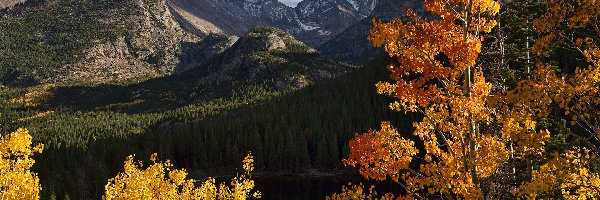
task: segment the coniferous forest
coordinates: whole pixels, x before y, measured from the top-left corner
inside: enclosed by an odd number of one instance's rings
[[[32,169],[44,177],[53,177],[40,181],[45,186],[42,195],[61,197],[69,194],[70,198],[99,197],[103,195],[105,181],[122,169],[121,162],[129,155],[134,155],[138,158],[146,158],[156,152],[161,160],[170,159],[176,167],[187,168],[192,177],[227,176],[239,169],[239,163],[250,150],[253,154],[257,173],[274,172],[287,174],[298,173],[341,173],[344,168],[341,161],[348,153],[347,141],[357,133],[375,127],[381,120],[394,120],[400,126],[410,129],[410,120],[413,116],[390,111],[387,105],[391,99],[377,94],[374,85],[380,80],[388,78],[387,71],[379,66],[389,61],[384,57],[363,68],[355,69],[339,77],[323,81],[287,95],[266,95],[253,99],[233,98],[229,100],[219,100],[162,113],[125,113],[105,111],[84,111],[74,112],[69,109],[59,110],[29,120],[21,126],[28,127],[35,142],[44,143],[46,148]],[[27,115],[22,111],[8,110],[3,113],[5,120],[18,118],[9,115]],[[61,136],[39,141],[43,136],[36,135],[42,130]]]
[[[285,11],[290,6],[279,2],[245,1],[200,2],[215,10],[232,10],[230,18],[216,20],[195,10],[184,10],[176,0],[125,0],[111,1],[27,0],[0,2],[0,199],[421,199],[598,199],[600,195],[600,3],[594,0],[569,1],[495,0],[420,1],[386,0],[357,2],[352,0],[335,1],[303,0],[296,5],[301,11]],[[279,27],[257,26],[242,33],[230,26],[242,16],[252,23],[274,25]],[[333,59],[348,55],[379,55],[351,63]],[[329,39],[326,56],[309,44]],[[342,46],[355,52],[336,52],[335,46]],[[333,27],[327,17],[347,27]],[[376,49],[354,47],[365,42]],[[320,36],[313,38],[300,37],[307,33]],[[372,24],[365,28],[362,20],[369,20]]]

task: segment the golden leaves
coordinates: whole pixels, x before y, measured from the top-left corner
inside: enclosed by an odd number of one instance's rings
[[[515,160],[535,158],[546,153],[545,145],[550,139],[550,131],[540,128],[539,121],[549,118],[553,110],[548,107],[556,105],[577,125],[584,124],[586,130],[600,138],[600,129],[597,125],[600,102],[600,50],[597,36],[580,31],[575,34],[570,34],[581,28],[598,31],[600,3],[594,0],[568,1],[563,0],[548,4],[548,13],[533,22],[540,36],[533,48],[534,53],[543,54],[558,41],[570,42],[567,47],[580,51],[590,65],[584,69],[579,69],[572,75],[559,77],[550,66],[541,63],[529,79],[521,81],[511,90],[491,96],[492,86],[486,82],[483,72],[485,66],[475,66],[482,44],[481,33],[490,32],[497,23],[494,19],[499,10],[499,4],[492,0],[426,0],[425,7],[428,12],[439,17],[432,20],[415,17],[414,12],[408,11],[409,22],[402,22],[399,18],[386,23],[375,19],[368,39],[377,47],[384,47],[388,55],[397,59],[398,64],[388,66],[393,82],[378,82],[377,93],[397,97],[396,101],[390,104],[390,109],[422,113],[422,121],[413,123],[415,140],[403,139],[388,122],[382,123],[381,130],[355,136],[350,142],[350,155],[343,163],[353,166],[358,165],[360,173],[369,179],[384,180],[389,178],[404,187],[409,194],[440,194],[449,199],[453,197],[472,199],[482,198],[482,179],[490,178],[498,173],[499,166],[506,165],[510,157]],[[543,165],[539,172],[535,172],[533,183],[539,179],[540,185],[522,185],[523,191],[538,188],[562,188],[565,195],[577,193],[579,198],[597,196],[598,188],[593,191],[576,185],[580,184],[595,185],[598,180],[597,176],[589,172],[586,161],[589,157],[567,153]],[[344,188],[339,197],[352,198],[366,194],[361,187],[350,186]],[[556,184],[559,173],[565,174],[564,180],[573,179],[572,184]],[[559,164],[578,163],[577,167],[565,168],[555,167]],[[417,150],[413,141],[423,142]],[[530,195],[530,191],[520,195]],[[409,166],[419,164],[418,168]]]
[[[497,169],[499,164],[503,163],[508,160],[510,152],[507,150],[506,145],[503,141],[496,136],[487,135],[483,135],[476,139],[476,146],[479,147],[476,156],[474,165],[477,166],[477,172],[480,178],[486,178],[497,173]]]
[[[342,186],[342,192],[338,193],[334,193],[334,194],[325,198],[328,200],[373,200],[377,199],[382,200],[390,200],[394,199],[394,195],[388,193],[380,197],[377,196],[377,193],[374,186],[371,186],[368,191],[365,191],[364,187],[362,183],[358,185],[353,185],[349,182],[347,186]],[[400,197],[399,197],[395,199],[400,199],[402,198]]]
[[[594,199],[600,196],[600,176],[596,173],[590,172],[590,161],[596,158],[586,149],[579,149],[581,150],[568,151],[563,155],[556,154],[546,163],[540,167],[540,169],[533,172],[531,181],[520,185],[518,193],[521,196],[531,198],[553,197],[558,190],[564,199]]]
[[[244,171],[249,173],[250,172],[254,170],[254,164],[253,166],[254,159],[252,155],[250,154],[248,154],[243,160],[243,167]]]
[[[52,84],[44,84],[46,85],[37,86],[28,88],[25,94],[21,97],[14,98],[7,100],[7,103],[12,104],[20,104],[25,107],[30,108],[38,107],[40,106],[50,98],[51,98],[54,93],[54,92],[56,85]]]
[[[143,163],[133,161],[133,156],[127,157],[124,163],[124,172],[119,173],[115,178],[109,179],[109,183],[105,186],[105,194],[102,199],[218,199],[230,199],[241,200],[249,197],[260,198],[260,192],[256,191],[252,193],[254,186],[254,181],[249,179],[250,173],[254,168],[252,155],[248,154],[243,161],[244,174],[234,178],[231,182],[230,187],[222,183],[218,190],[214,179],[210,177],[196,188],[196,181],[192,179],[186,179],[188,173],[183,169],[171,169],[173,166],[169,160],[162,162],[158,162],[156,153],[150,156],[152,164],[143,170]]]
[[[20,118],[16,121],[23,122],[29,121],[31,120],[40,118],[45,117],[54,113],[54,111],[48,110],[50,111],[41,112],[32,116],[28,117]]]
[[[243,174],[238,177],[233,178],[230,184],[230,188],[223,184],[220,185],[218,196],[219,199],[230,200],[241,200],[246,199],[250,197],[259,198],[261,197],[261,193],[258,191],[252,192],[252,190],[255,186],[253,180],[249,179],[250,173],[254,168],[253,161],[253,156],[249,153],[243,160],[243,168],[246,174]]]
[[[545,54],[550,47],[560,45],[564,45],[579,48],[582,52],[588,49],[592,49],[597,48],[597,40],[595,45],[585,44],[577,41],[583,39],[592,39],[585,36],[587,34],[573,34],[573,30],[579,30],[587,28],[598,31],[598,22],[600,19],[600,1],[594,0],[588,0],[570,1],[560,0],[547,3],[547,12],[539,18],[534,20],[534,24],[537,32],[542,36],[536,42],[533,49],[533,52],[539,55]],[[589,34],[594,37],[598,35]]]
[[[8,135],[0,137],[0,196],[3,199],[39,199],[39,193],[41,189],[37,175],[30,170],[35,162],[32,157],[34,153],[41,153],[43,148],[42,144],[32,147],[32,138],[29,134],[28,129],[19,129]]]
[[[356,136],[350,143],[350,157],[343,162],[352,166],[359,165],[361,174],[368,178],[379,180],[390,178],[398,183],[405,185],[409,193],[425,190],[432,194],[438,192],[457,195],[463,198],[477,198],[482,194],[476,181],[477,177],[487,177],[494,173],[498,165],[508,159],[508,152],[502,139],[487,133],[476,133],[474,127],[478,124],[489,124],[492,120],[491,115],[495,113],[487,107],[488,97],[491,91],[491,84],[486,82],[482,72],[474,67],[482,46],[482,40],[479,33],[488,32],[497,24],[493,17],[500,9],[498,2],[491,0],[462,0],[440,1],[425,1],[425,7],[428,12],[441,17],[437,20],[422,19],[409,14],[410,20],[405,23],[398,19],[385,23],[374,19],[369,40],[377,47],[383,46],[389,56],[397,58],[399,65],[388,67],[395,83],[381,82],[377,84],[378,93],[397,96],[397,100],[389,106],[393,109],[417,112],[424,114],[423,121],[413,123],[415,129],[413,135],[423,142],[423,158],[419,159],[422,164],[417,172],[408,167],[418,153],[413,141],[402,138],[388,122],[384,122],[380,131],[371,131],[365,134]],[[473,70],[473,83],[466,84],[465,72]]]

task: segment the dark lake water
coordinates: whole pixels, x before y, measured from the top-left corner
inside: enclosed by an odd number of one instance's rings
[[[367,185],[375,184],[379,193],[399,189],[389,182],[365,183],[364,180],[357,176],[313,176],[291,175],[266,175],[264,176],[254,176],[256,187],[262,194],[262,199],[271,200],[271,199],[278,200],[297,200],[320,199],[325,199],[325,197],[337,192],[341,191],[342,186],[350,182],[357,184],[361,182],[361,181]]]

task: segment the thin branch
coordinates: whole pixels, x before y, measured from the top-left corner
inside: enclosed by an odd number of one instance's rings
[[[461,15],[461,14],[454,9],[448,1],[444,1],[444,2],[448,8],[449,7],[452,10],[459,19],[465,21],[465,20]]]

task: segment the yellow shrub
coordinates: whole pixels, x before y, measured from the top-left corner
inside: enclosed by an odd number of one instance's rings
[[[29,170],[35,162],[32,156],[35,153],[41,153],[43,146],[42,144],[32,148],[32,139],[27,129],[18,129],[18,130],[8,135],[0,137],[0,199],[39,199],[39,193],[41,189],[37,175]]]
[[[234,178],[231,182],[231,186],[221,184],[218,190],[215,184],[215,179],[209,177],[208,179],[197,187],[195,185],[196,181],[192,179],[186,179],[188,173],[183,169],[171,169],[173,166],[169,160],[162,162],[157,162],[157,155],[153,154],[150,159],[152,164],[143,170],[143,163],[133,161],[133,156],[128,156],[124,164],[124,172],[118,174],[115,178],[109,179],[109,183],[105,187],[106,192],[102,199],[218,199],[234,199],[239,200],[251,197],[260,198],[260,192],[251,193],[254,186],[254,181],[249,179],[250,173],[253,169],[253,158],[250,154],[243,160],[243,166],[245,173],[240,176]]]

